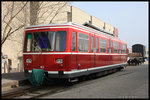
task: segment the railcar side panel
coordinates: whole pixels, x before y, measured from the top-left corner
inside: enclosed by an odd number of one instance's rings
[[[50,31],[54,31],[56,33],[55,36],[55,44],[54,48],[56,48],[56,40],[57,32],[60,31],[66,31],[67,35],[66,40],[66,46],[65,51],[61,52],[54,49],[54,51],[48,52],[40,52],[42,51],[34,52],[31,51],[27,52],[24,51],[23,59],[24,57],[24,69],[27,70],[32,70],[33,68],[40,69],[44,69],[45,72],[49,72],[49,73],[57,75],[58,73],[56,72],[61,71],[62,71],[69,76],[66,77],[73,77],[72,74],[72,72],[76,76],[84,75],[84,72],[83,74],[79,74],[78,71],[87,71],[92,69],[92,71],[94,71],[93,69],[97,69],[105,67],[108,67],[112,65],[118,65],[126,62],[127,56],[125,53],[124,55],[122,50],[120,54],[120,48],[122,49],[122,46],[119,44],[125,44],[118,40],[116,40],[112,38],[94,33],[88,30],[85,31],[85,29],[80,28],[72,26],[63,26],[67,28],[59,28],[59,25],[56,29],[55,25],[54,27],[48,27],[44,29],[39,29],[26,31],[26,33],[24,34],[30,33],[34,34],[34,32]],[[79,50],[79,46],[82,41],[83,38],[81,36],[83,36],[84,33],[87,37],[88,35],[88,51],[85,51]],[[100,39],[104,39],[106,41],[105,44],[106,47],[105,48],[106,52],[100,50],[100,46],[102,45],[100,41]],[[117,52],[114,52],[114,41],[117,42]],[[75,49],[76,50],[72,50],[72,42],[76,40]],[[58,59],[60,59],[64,62],[62,63],[56,63],[57,58]],[[73,35],[73,33],[74,31],[76,35],[76,39],[74,40],[72,39]],[[27,63],[26,59],[31,59],[32,63]],[[96,43],[96,38],[98,39],[98,43]]]

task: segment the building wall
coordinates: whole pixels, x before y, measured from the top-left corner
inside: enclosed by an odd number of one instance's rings
[[[69,8],[68,3],[64,2],[48,2],[44,1],[46,2],[42,2],[40,6],[41,6],[41,7],[38,12],[38,17],[37,24],[43,24],[58,23],[56,24],[62,23],[66,23],[67,21],[67,13],[70,9]]]
[[[29,1],[23,10],[16,16],[10,24],[13,30],[20,26],[20,25],[24,25],[24,27],[23,27],[10,36],[5,42],[2,47],[2,51],[3,55],[7,55],[9,57],[6,59],[7,63],[6,63],[8,66],[8,59],[12,61],[12,62],[11,66],[13,70],[11,71],[23,71],[23,53],[22,55],[23,49],[24,35],[25,27],[32,25],[44,24],[57,23],[64,23],[72,21],[73,22],[79,24],[83,24],[86,22],[90,23],[94,25],[103,29],[104,28],[107,30],[112,32],[113,28],[112,26],[95,17],[90,15],[82,10],[73,6],[70,6],[69,3],[63,2],[55,2],[43,1],[45,2],[39,1],[41,2],[32,2],[32,5]],[[11,15],[9,14],[12,14],[8,11],[11,11],[11,4],[14,2],[9,2],[5,1],[6,2],[2,2],[2,23],[1,21],[2,27],[2,32],[1,36],[3,37],[4,30],[7,24],[3,21],[4,15],[5,17],[5,21],[8,21]],[[13,3],[17,4],[14,6],[14,10],[13,13],[15,14],[18,10],[25,2],[20,2],[18,1]],[[4,63],[2,63],[2,74],[4,71],[3,66],[4,68]],[[34,4],[38,3],[38,7]],[[6,31],[9,31],[9,27],[8,30]],[[66,5],[63,4],[67,3],[66,4]],[[32,7],[35,6],[37,7]],[[6,16],[7,14],[7,18]]]
[[[93,16],[91,16],[92,18],[92,22],[91,22],[93,25],[98,27],[104,29],[105,25],[104,27],[104,22],[101,20]]]
[[[26,12],[29,12],[28,7],[29,9],[29,5],[27,4],[25,8],[19,13],[18,14],[16,17],[12,18],[10,17],[13,16],[21,9],[21,8],[25,2],[14,2],[14,8],[13,10],[11,9],[12,5],[13,2],[9,2],[5,1],[6,2],[2,2],[2,15],[1,19],[2,19],[1,25],[2,23],[2,27],[1,36],[2,34],[1,41],[3,36],[3,35],[7,33],[10,29],[10,26],[12,30],[10,31],[12,32],[22,25],[29,25],[27,18],[29,18],[29,16],[26,16],[30,14]],[[12,61],[11,62],[11,65],[9,66],[11,66],[13,71],[20,71],[20,68],[24,67],[21,65],[23,65],[21,60],[22,58],[22,53],[24,32],[24,27],[23,27],[13,33],[8,39],[7,37],[7,39],[2,46],[2,55],[6,55],[9,57],[6,60],[5,67],[6,65],[6,72],[8,72],[8,65],[9,67],[8,60]],[[0,63],[2,64],[2,73],[4,73],[4,63]],[[7,26],[7,30],[5,32],[4,30]],[[7,24],[9,24],[8,28],[7,25]]]
[[[73,6],[72,6],[71,10],[72,16],[72,22],[74,22],[80,24],[84,24],[86,22],[91,23],[93,25],[102,29],[104,29],[109,32],[113,34],[114,34],[114,27],[108,23],[105,22],[100,19],[95,17],[96,16],[92,16],[85,12],[81,10],[80,9]]]
[[[5,67],[6,65],[6,74],[8,71],[8,59],[12,61],[11,62],[12,72],[17,71],[23,71],[23,53],[22,55],[23,49],[24,35],[25,27],[30,26],[33,19],[34,21],[35,16],[31,16],[34,15],[31,10],[31,12],[30,13],[31,7],[30,2],[28,2],[28,3],[22,11],[14,18],[10,24],[11,28],[12,26],[12,31],[16,29],[18,27],[23,24],[25,26],[23,27],[12,34],[5,42],[2,47],[2,55],[7,55],[8,57],[6,60]],[[33,25],[42,24],[49,24],[51,19],[54,17],[53,21],[50,23],[62,23],[67,22],[67,6],[69,5],[64,6],[63,9],[59,10],[65,2],[39,2],[41,8],[36,11],[37,18],[35,21],[35,23],[32,23]],[[9,2],[5,1],[6,2],[2,2],[2,21],[4,18],[6,22],[8,22],[10,17],[12,4],[13,2]],[[15,3],[13,12],[13,16],[16,13],[23,3],[24,2],[14,2]],[[2,34],[1,34],[3,37],[4,31],[4,30],[7,24],[3,21],[1,22],[2,26]],[[2,67],[2,73],[4,73],[4,63],[1,63]],[[51,8],[53,4],[53,9],[49,9],[50,6]],[[58,11],[59,11],[57,15],[54,14]],[[8,29],[5,33],[10,30],[9,29],[9,27]],[[31,20],[29,19],[32,18]],[[35,8],[34,10],[36,10]],[[0,38],[2,39],[2,37]]]
[[[110,32],[113,33],[114,29],[115,28],[111,25],[107,23],[105,23],[105,30]]]
[[[85,22],[89,22],[90,20],[90,15],[87,13],[81,10],[80,9],[73,6],[71,6],[72,8],[71,13],[72,11],[72,22],[74,22],[78,24],[82,24],[81,25],[85,23]]]

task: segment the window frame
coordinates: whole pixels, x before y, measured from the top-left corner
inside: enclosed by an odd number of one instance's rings
[[[74,32],[72,32],[72,36],[71,47],[71,52],[76,52],[77,50],[77,32],[72,31]],[[75,33],[75,51],[72,50],[73,37],[73,33]]]
[[[91,53],[95,52],[94,51],[94,36],[91,36],[91,44],[90,42],[91,46],[90,45],[91,48]]]
[[[100,47],[100,53],[107,53],[107,39],[104,38],[100,38],[99,42],[100,40],[100,45],[99,43]],[[105,47],[103,47],[104,45],[105,43]],[[104,51],[106,52],[103,52]]]
[[[66,51],[67,45],[67,31],[65,30],[57,30],[59,31],[55,32],[55,46],[54,51],[57,52],[62,52]],[[65,47],[64,51],[59,51],[61,50],[57,51],[56,48],[57,44],[57,40],[58,32],[59,32],[62,31],[66,32],[66,42],[65,40],[66,44],[65,42]]]
[[[107,43],[107,53],[109,53],[110,49],[110,40],[108,38]]]
[[[85,52],[89,52],[90,49],[89,48],[90,45],[89,44],[90,39],[89,39],[89,34],[78,32],[78,47],[76,48],[78,48],[78,52]],[[79,49],[80,44],[79,39],[87,40],[89,42],[85,42],[88,43],[88,50],[85,49],[85,48],[82,50]],[[79,35],[82,34],[83,36],[87,36],[88,38],[88,39],[84,38],[80,36]],[[81,47],[86,47],[84,46],[83,46]],[[87,51],[85,51],[85,50],[86,50]]]
[[[95,52],[98,53],[99,51],[99,38],[98,37],[94,37],[97,39],[95,39],[96,43],[96,48]]]
[[[24,52],[32,52],[32,46],[33,36],[32,32],[27,32],[25,35],[25,41],[24,45],[25,43],[24,48]],[[27,34],[31,34],[32,38],[31,36],[31,40],[30,51],[27,51]]]
[[[56,32],[52,30],[51,31],[47,30],[49,31],[39,31],[33,32],[33,36],[32,41],[33,41],[32,44],[32,52],[54,52],[55,48],[55,42],[56,36]],[[53,50],[44,51],[40,50],[42,51],[38,50],[38,51],[33,50],[34,44],[33,45],[34,42],[35,34],[40,34],[38,33],[43,34],[40,32],[47,32],[47,37],[49,41],[48,41],[50,44],[49,44],[51,47],[51,43],[50,39],[48,38],[50,38],[49,35],[52,31],[54,35],[54,37],[53,40],[54,38],[53,42],[54,42],[53,46]]]
[[[113,49],[114,47],[113,53],[118,53],[118,42],[117,41],[113,41]]]
[[[126,49],[126,44],[122,44],[122,54],[126,54],[127,48]],[[125,46],[125,50],[124,52],[124,48]]]

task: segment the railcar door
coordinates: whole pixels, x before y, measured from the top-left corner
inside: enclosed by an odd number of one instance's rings
[[[111,40],[109,38],[107,41],[107,48],[108,58],[107,65],[110,65],[111,63],[111,55],[112,50],[111,46],[112,48],[111,44]]]
[[[99,40],[97,36],[93,37],[95,38],[94,43],[95,41],[94,45],[95,43],[94,54],[94,65],[95,67],[98,66],[98,56],[99,55],[95,54],[99,52],[99,47],[98,49],[99,44]]]
[[[77,32],[73,31],[72,33],[72,37],[71,50],[71,57],[70,61],[71,61],[70,63],[71,67],[70,65],[71,69],[75,69],[76,71],[77,67]]]
[[[78,36],[78,40],[77,38],[78,42],[77,41],[78,45],[78,49],[77,58],[78,70],[83,70],[81,69],[86,70],[90,67],[90,52],[89,54],[90,50],[90,49],[89,45],[90,47],[89,39],[90,41],[89,37],[90,39],[89,34],[84,33],[80,33],[79,31]]]
[[[95,63],[95,51],[94,46],[95,48],[94,44],[94,40],[95,40],[94,34],[91,34],[91,40],[90,45],[91,43],[91,49],[90,54],[91,52],[90,58],[90,62],[89,60],[90,66],[90,67],[94,67]]]
[[[110,39],[109,41],[110,47],[109,51],[110,55],[109,54],[110,59],[109,63],[110,65],[113,64],[113,55],[110,54],[113,54],[113,40]]]

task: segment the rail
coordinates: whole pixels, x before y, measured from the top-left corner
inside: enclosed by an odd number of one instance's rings
[[[28,96],[28,98],[33,99],[43,97],[48,95],[52,95],[52,94],[68,90],[69,89],[74,87],[72,85],[75,83],[65,82],[55,82],[47,86],[46,85],[42,86],[44,85],[37,87],[30,87],[25,89],[21,89],[16,91],[11,92],[2,94],[2,99],[12,99],[16,97],[22,96],[24,95]],[[99,76],[104,76],[115,72],[121,70],[119,69],[111,69],[113,70],[109,70],[102,72],[104,73],[99,73],[99,75],[97,75],[93,74],[91,77],[91,75],[85,78],[86,77],[82,77],[82,79],[81,79],[76,83],[79,83],[83,81],[91,79],[101,77]],[[37,92],[39,89],[39,93],[36,95],[26,94],[29,92],[34,93],[32,92]],[[45,92],[42,90],[47,89]],[[24,97],[20,97],[22,98]],[[49,86],[51,87],[48,87]]]
[[[24,89],[22,89],[15,91],[7,93],[2,94],[2,99],[11,99],[15,97],[17,97],[23,95],[28,92],[33,91],[35,91],[44,87],[41,86],[39,87],[32,87]]]

